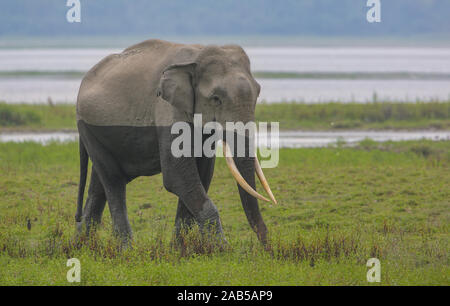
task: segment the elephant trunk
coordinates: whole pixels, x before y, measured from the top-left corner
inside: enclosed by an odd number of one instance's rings
[[[256,233],[259,239],[263,244],[267,244],[267,229],[260,212],[258,203],[258,199],[263,201],[277,203],[275,198],[263,173],[255,153],[251,153],[250,146],[251,141],[247,138],[243,143],[245,144],[245,153],[242,157],[238,153],[237,146],[232,145],[233,149],[232,151],[227,143],[228,137],[239,137],[236,133],[225,135],[227,140],[223,139],[223,152],[226,163],[231,173],[236,180],[241,200],[246,216],[251,227]],[[270,199],[263,196],[256,191],[255,176],[255,171],[262,185]],[[234,141],[235,145],[240,141]]]
[[[238,181],[238,188],[242,205],[249,223],[251,227],[256,233],[259,239],[263,244],[267,244],[267,228],[263,220],[262,216],[260,212],[258,203],[257,199],[243,188]],[[255,157],[235,157],[234,159],[237,168],[242,177],[248,184],[253,190],[256,190],[255,181]]]

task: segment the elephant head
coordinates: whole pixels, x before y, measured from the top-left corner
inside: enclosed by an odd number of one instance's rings
[[[260,214],[257,198],[266,201],[271,201],[255,191],[255,171],[272,201],[277,203],[272,193],[251,147],[255,144],[247,138],[245,150],[245,156],[237,157],[235,145],[233,152],[234,158],[230,157],[230,150],[227,144],[229,137],[244,137],[247,135],[236,135],[235,131],[226,130],[227,122],[241,122],[245,124],[254,122],[256,101],[260,92],[260,86],[253,77],[250,70],[250,61],[242,47],[231,45],[222,47],[214,46],[201,47],[197,46],[186,47],[177,53],[172,62],[163,71],[159,85],[158,94],[175,108],[185,113],[191,118],[196,114],[202,114],[203,124],[215,121],[225,128],[223,146],[227,164],[234,178],[236,179],[243,207],[250,225],[257,234],[261,241],[266,242],[267,229]]]

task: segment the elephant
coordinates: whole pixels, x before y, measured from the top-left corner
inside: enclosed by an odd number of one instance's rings
[[[184,122],[192,126],[194,114],[202,114],[202,123],[215,122],[224,125],[228,122],[253,122],[256,102],[260,91],[260,86],[251,74],[249,58],[240,46],[228,44],[224,46],[174,43],[155,39],[151,39],[132,46],[120,53],[107,56],[88,71],[82,80],[78,94],[76,108],[76,117],[79,137],[80,175],[76,216],[77,227],[88,231],[100,222],[107,201],[112,219],[113,230],[126,245],[132,240],[132,232],[128,218],[126,203],[126,185],[138,176],[151,176],[162,173],[164,188],[178,197],[178,204],[175,221],[175,233],[178,238],[183,228],[198,224],[203,233],[213,233],[221,241],[226,242],[217,208],[207,194],[214,171],[215,156],[189,156],[175,157],[171,152],[171,144],[176,136],[171,133],[171,128],[177,122]],[[253,156],[227,157],[226,161],[236,180],[241,201],[249,224],[263,244],[267,244],[268,232],[259,209],[257,198],[270,201],[255,191],[255,171],[273,201],[276,202],[259,165],[257,157]],[[91,176],[86,203],[82,208],[87,176],[89,158],[92,163]],[[226,141],[224,137],[223,148],[229,148]]]

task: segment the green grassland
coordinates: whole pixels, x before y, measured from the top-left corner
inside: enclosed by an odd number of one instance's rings
[[[256,121],[280,122],[280,128],[286,130],[298,129],[309,130],[366,129],[450,129],[450,101],[448,102],[423,102],[411,103],[389,102],[377,102],[365,104],[353,103],[334,103],[314,104],[292,103],[267,104],[263,103],[258,104],[256,108]],[[52,105],[45,104],[31,105],[22,104],[16,105],[0,103],[0,132],[13,131],[35,131],[76,130],[75,115],[75,106],[62,104]]]
[[[264,170],[280,205],[259,204],[271,235],[271,249],[263,250],[247,223],[234,182],[222,158],[217,159],[215,173],[209,194],[219,209],[230,249],[220,252],[206,244],[199,244],[195,234],[189,234],[181,249],[174,246],[172,236],[177,198],[163,189],[161,175],[139,178],[129,184],[127,190],[128,211],[134,234],[133,248],[121,251],[111,233],[111,218],[106,208],[102,226],[90,237],[75,238],[75,212],[79,163],[76,143],[54,143],[44,146],[34,143],[0,143],[0,285],[66,285],[67,259],[75,257],[81,260],[81,285],[370,285],[366,279],[368,258],[377,257],[381,262],[381,285],[450,285],[449,257],[450,195],[450,142],[418,141],[380,144],[367,140],[355,148],[335,147],[308,149],[281,149],[279,167]],[[70,115],[74,108],[57,107]],[[57,124],[49,118],[49,126]],[[43,111],[41,119],[47,124]]]
[[[276,121],[280,122],[280,129],[325,130],[354,129],[362,130],[373,129],[450,129],[450,102],[407,103],[395,102],[375,102],[366,104],[356,103],[331,103],[315,104],[288,103],[272,104],[261,104],[256,107],[256,120],[269,122]]]
[[[41,131],[64,130],[76,130],[76,113],[74,105],[64,104],[53,105],[45,104],[12,104],[0,103],[0,131]]]

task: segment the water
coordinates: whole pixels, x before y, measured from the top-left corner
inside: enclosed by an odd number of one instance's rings
[[[306,72],[316,71],[323,72],[422,72],[434,73],[450,73],[450,48],[444,47],[440,48],[386,47],[296,47],[249,47],[245,49],[250,58],[253,71],[283,71]],[[121,52],[121,49],[101,49],[95,48],[75,49],[59,49],[0,49],[0,71],[14,71],[18,70],[27,71],[86,71],[108,54]]]
[[[430,100],[450,100],[450,78],[434,79],[407,79],[400,77],[394,80],[387,80],[382,76],[376,77],[380,73],[409,73],[450,74],[450,48],[377,47],[250,47],[246,49],[251,61],[253,71],[258,72],[336,73],[370,73],[375,75],[375,79],[261,79],[257,81],[263,86],[259,100],[268,102],[293,101],[303,101],[309,103],[325,102],[330,100],[344,102],[367,102],[372,100],[375,92],[379,100],[401,101]],[[45,102],[49,96],[56,102],[75,103],[80,81],[79,73],[71,76],[71,72],[85,72],[107,54],[120,52],[120,49],[97,48],[73,49],[0,49],[0,99],[11,103],[24,102],[28,103]],[[31,76],[30,73],[62,71],[62,76],[49,77],[44,75]],[[22,76],[18,77],[8,74],[22,71]]]
[[[356,47],[352,48],[348,47],[318,47],[301,48],[297,47],[283,48],[274,48],[250,48],[246,49],[252,62],[252,69],[256,71],[289,71],[306,72],[310,71],[329,72],[411,72],[446,73],[450,72],[450,48],[409,48],[391,47],[393,48]]]
[[[440,100],[450,100],[450,80],[308,80],[286,79],[262,79],[258,81],[262,88],[259,101],[275,102],[298,101],[309,103],[315,103],[335,101],[338,102],[372,102],[375,94],[378,101],[394,101],[403,102],[421,100],[421,101]]]
[[[14,142],[18,143],[25,142],[35,142],[40,143],[45,145],[51,142],[70,142],[78,140],[78,133],[74,132],[67,133],[63,132],[44,132],[40,133],[0,133],[0,142]]]
[[[11,78],[0,78],[0,101],[6,101],[9,103],[39,103],[46,102],[50,96],[54,102],[61,103],[75,103],[80,84],[80,80],[68,79],[44,78],[19,78],[15,79]]]
[[[319,131],[315,132],[303,131],[292,131],[290,132],[280,132],[279,145],[280,148],[294,148],[317,147],[323,147],[335,144],[338,142],[343,142],[349,145],[355,144],[366,139],[370,139],[377,142],[396,141],[419,140],[424,139],[436,141],[441,140],[450,140],[450,131]],[[260,145],[267,145],[267,141],[263,141],[268,138],[264,135],[261,135],[261,140]]]
[[[268,141],[267,134],[258,134],[259,146],[265,146],[269,143],[273,146],[277,146],[281,148],[296,148],[319,147],[324,147],[335,144],[338,142],[344,142],[349,145],[355,144],[367,138],[371,139],[378,142],[391,141],[398,141],[426,139],[435,141],[442,140],[450,140],[450,131],[337,131],[329,132],[287,131],[280,132],[278,141]],[[74,132],[69,133],[57,132],[50,132],[46,133],[0,133],[0,142],[22,142],[29,141],[43,144],[47,144],[54,141],[62,142],[75,141],[78,139],[78,134]]]
[[[370,81],[364,80],[305,80],[283,79],[258,79],[262,88],[259,99],[260,102],[265,101],[269,103],[291,101],[297,101],[309,103],[314,103],[334,101],[349,102],[371,102],[375,92],[379,100],[404,101],[414,101],[418,99],[424,101],[432,99],[441,100],[450,99],[450,82],[438,80],[374,80]],[[42,78],[36,79],[0,79],[0,99],[12,103],[19,103],[25,101],[29,103],[39,103],[46,102],[49,96],[54,101],[60,103],[75,103],[80,84],[80,80],[68,79]]]

